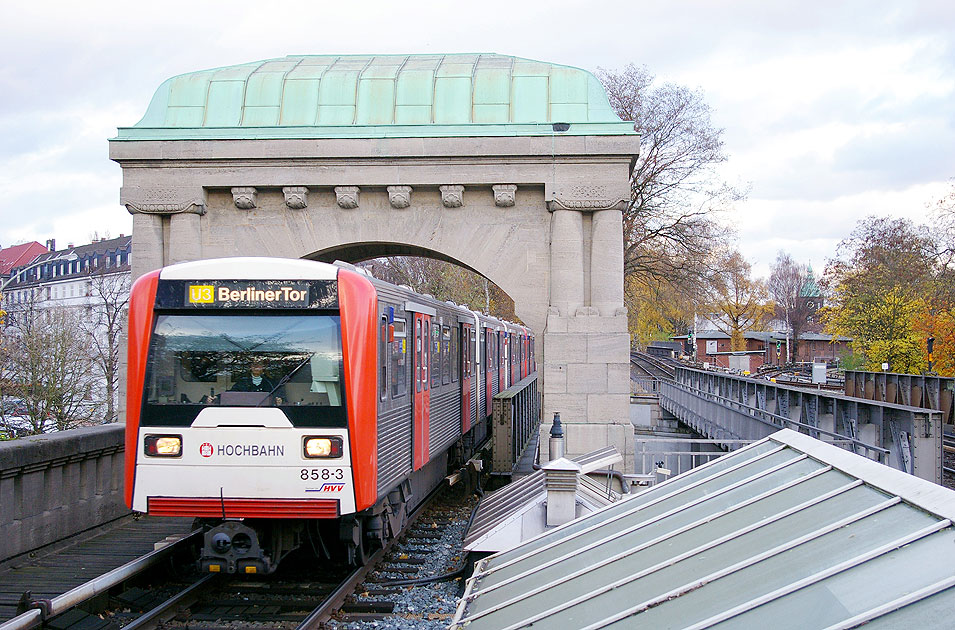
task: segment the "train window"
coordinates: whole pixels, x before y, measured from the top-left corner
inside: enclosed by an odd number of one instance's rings
[[[431,338],[432,367],[431,378],[431,387],[437,387],[441,385],[441,374],[442,370],[441,353],[441,328],[439,324],[435,323],[432,325]]]
[[[476,334],[473,328],[470,332],[470,342],[468,347],[472,349],[471,352],[473,356],[473,351],[476,347]],[[470,355],[469,360],[469,373],[473,373],[475,357]]]
[[[426,392],[429,388],[429,375],[432,368],[432,357],[430,341],[431,327],[430,321],[425,322],[422,338],[422,346],[424,355],[422,365],[422,386]]]
[[[483,373],[487,368],[487,336],[484,332],[483,327],[481,330],[481,370]]]
[[[386,351],[387,347],[388,329],[387,315],[382,315],[380,321],[378,358],[380,374],[379,377],[379,392],[380,400],[385,400],[387,396],[387,374],[386,369],[388,361]]]
[[[398,398],[404,396],[407,391],[407,341],[406,324],[405,320],[395,318],[393,324],[395,333],[393,341],[391,343],[391,370],[392,398]]]
[[[482,327],[481,332],[481,347],[483,354],[481,355],[481,359],[485,364],[481,366],[481,370],[486,373],[491,367],[491,337]]]
[[[460,354],[459,341],[459,327],[454,327],[451,332],[451,381],[456,382],[459,377]]]
[[[190,424],[207,405],[265,407],[281,407],[295,426],[314,426],[318,423],[343,421],[345,400],[342,381],[342,349],[339,317],[330,315],[263,315],[205,313],[184,315],[158,315],[151,341],[147,366],[145,399],[143,403],[143,421],[160,425]],[[316,412],[316,406],[337,409]]]
[[[442,374],[442,384],[447,384],[451,382],[451,338],[449,326],[442,326],[442,342],[441,346],[442,354],[442,363],[443,367]]]
[[[420,319],[416,319],[415,344],[415,351],[416,355],[415,364],[415,384],[416,392],[420,392],[422,389],[422,371],[424,368],[422,358],[423,360],[422,349],[422,323]]]

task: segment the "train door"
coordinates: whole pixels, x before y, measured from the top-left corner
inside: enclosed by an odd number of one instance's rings
[[[511,355],[510,358],[510,381],[511,385],[515,384],[520,380],[519,375],[519,364],[520,360],[519,351],[519,335],[512,333],[509,336],[509,342]]]
[[[502,371],[502,391],[507,389],[511,384],[510,379],[509,358],[510,360],[509,334],[505,332],[502,341],[503,356]]]
[[[430,389],[431,343],[431,316],[420,313],[414,313],[414,377],[415,383],[413,409],[413,470],[419,470],[429,459],[429,453]]]
[[[506,354],[505,333],[503,330],[497,332],[498,342],[498,386],[499,392],[503,391],[507,388],[506,367]]]
[[[530,368],[530,350],[527,346],[527,331],[524,331],[521,335],[521,378],[527,378],[527,375],[531,373]]]
[[[471,381],[472,377],[471,362],[472,344],[469,343],[472,324],[461,324],[462,328],[461,359],[461,384],[462,402],[461,406],[462,420],[462,432],[467,433],[471,427]]]
[[[492,396],[493,360],[493,345],[495,334],[490,328],[485,328],[483,337],[484,341],[483,347],[484,357],[483,367],[485,376],[485,411],[484,418],[492,413]]]

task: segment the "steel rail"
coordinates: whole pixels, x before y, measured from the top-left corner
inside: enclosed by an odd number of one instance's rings
[[[15,617],[0,625],[0,630],[30,630],[44,624],[47,619],[61,614],[110,589],[153,566],[177,549],[191,541],[195,537],[201,535],[201,530],[195,530],[172,543],[142,556],[49,600],[36,600],[30,603],[32,609]]]
[[[338,610],[344,603],[346,599],[393,547],[399,540],[413,525],[424,510],[445,486],[440,483],[416,509],[409,515],[408,520],[401,532],[388,541],[385,545],[371,556],[365,564],[354,571],[318,606],[297,626],[296,630],[318,630],[326,622],[330,620],[332,614]]]
[[[153,627],[162,621],[161,616],[165,613],[185,600],[196,595],[196,592],[207,586],[209,582],[219,577],[220,574],[211,573],[205,575],[181,591],[129,623],[123,626],[123,630],[140,630]]]

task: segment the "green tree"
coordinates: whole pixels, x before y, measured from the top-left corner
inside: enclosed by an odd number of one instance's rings
[[[839,245],[839,256],[829,261],[824,279],[830,291],[829,304],[824,315],[828,332],[853,337],[853,350],[864,358],[866,369],[879,370],[882,363],[889,363],[891,370],[916,373],[924,369],[924,338],[916,329],[917,318],[924,308],[936,275],[937,251],[933,237],[907,220],[871,217],[859,222],[852,234]]]

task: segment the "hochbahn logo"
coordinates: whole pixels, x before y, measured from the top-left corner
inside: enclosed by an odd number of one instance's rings
[[[246,444],[229,444],[214,446],[210,443],[206,442],[200,445],[199,450],[201,456],[207,458],[213,455],[232,457],[236,456],[267,457],[277,457],[284,456],[284,445]]]

